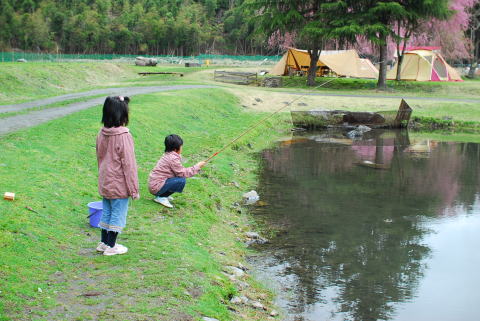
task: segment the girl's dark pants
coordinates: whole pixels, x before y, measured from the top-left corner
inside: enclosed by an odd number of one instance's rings
[[[118,232],[110,231],[104,230],[106,229],[101,229],[101,242],[113,248],[115,246],[117,237],[118,236]]]
[[[186,178],[182,177],[173,177],[168,179],[167,179],[165,183],[158,193],[157,191],[156,196],[161,197],[167,197],[177,192],[182,193],[186,183]]]

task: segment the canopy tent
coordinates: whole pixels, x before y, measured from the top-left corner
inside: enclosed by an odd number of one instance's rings
[[[356,51],[357,50],[340,50],[336,51],[322,51],[317,66],[317,74],[322,75],[327,73],[330,71],[341,77],[366,78],[378,78],[378,71],[372,63],[367,59],[361,59]],[[276,64],[270,72],[270,74],[277,75],[286,75],[293,71],[308,71],[310,64],[310,56],[308,52],[309,51],[290,48],[284,55],[280,61]]]
[[[412,48],[408,48],[404,55],[401,72],[401,80],[424,81],[463,81],[459,73],[446,62],[439,52],[437,47],[414,47]],[[391,70],[387,74],[387,79],[396,79],[398,65],[398,61]]]

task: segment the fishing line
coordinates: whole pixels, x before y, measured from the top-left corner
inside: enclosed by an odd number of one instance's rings
[[[296,101],[311,93],[314,90],[323,86],[331,82],[337,78],[334,78],[317,86],[311,89],[310,91],[303,94],[299,96],[273,112],[252,125],[243,132],[242,133],[219,150],[210,156],[205,162],[208,162],[213,158],[225,150],[230,146],[241,138],[252,130],[254,129],[270,118],[272,117]]]

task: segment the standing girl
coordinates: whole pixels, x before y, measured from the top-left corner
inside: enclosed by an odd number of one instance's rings
[[[101,240],[96,249],[106,255],[125,254],[129,250],[123,245],[116,243],[117,236],[126,225],[129,197],[135,199],[139,198],[138,178],[133,139],[127,127],[128,123],[129,107],[128,109],[129,97],[118,96],[116,97],[107,97],[104,103],[102,121],[104,125],[97,136],[96,147],[99,174],[98,181],[98,190],[103,199],[103,213],[99,225],[101,229]]]

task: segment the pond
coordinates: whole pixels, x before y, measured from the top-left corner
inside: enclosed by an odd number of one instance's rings
[[[281,142],[274,148],[262,152],[263,168],[260,174],[258,192],[265,203],[253,210],[255,216],[279,231],[270,244],[259,247],[260,253],[250,258],[258,277],[272,286],[277,295],[277,304],[282,308],[287,320],[479,320],[480,316],[480,272],[480,148],[480,144],[433,141],[426,136],[417,137],[405,131],[374,130],[355,140],[348,139],[342,132],[306,133]]]

